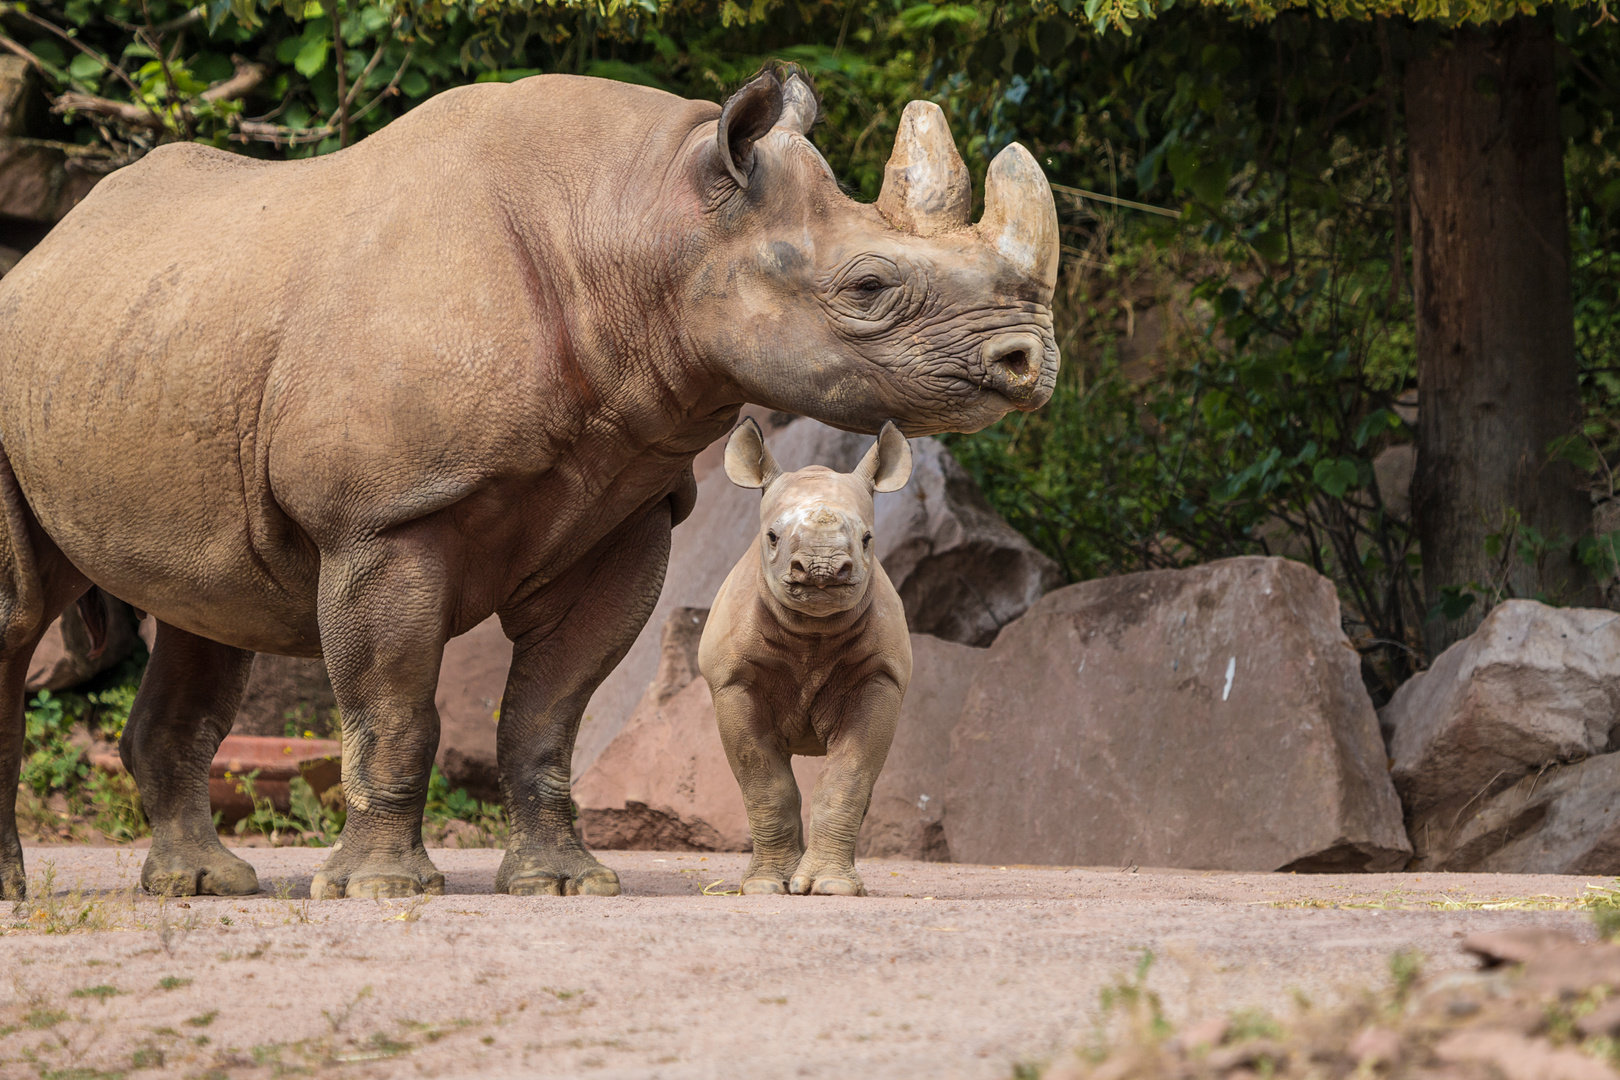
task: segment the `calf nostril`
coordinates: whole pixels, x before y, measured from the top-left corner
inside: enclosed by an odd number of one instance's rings
[[[804,561],[798,558],[791,559],[790,572],[792,578],[795,582],[802,583],[805,581],[809,573],[809,569]]]
[[[840,582],[848,582],[852,575],[853,565],[851,560],[845,559],[839,565],[836,570],[835,575],[836,580]]]

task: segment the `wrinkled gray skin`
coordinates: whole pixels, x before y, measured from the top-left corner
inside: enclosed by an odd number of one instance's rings
[[[313,160],[266,163],[191,144],[166,145],[107,179],[0,283],[0,896],[23,897],[26,885],[13,803],[21,750],[23,681],[30,654],[51,619],[94,583],[159,619],[155,649],[121,745],[154,830],[142,884],[168,894],[253,892],[255,871],[222,847],[209,821],[207,764],[233,720],[254,651],[324,658],[342,711],[347,825],[312,887],[316,897],[405,895],[444,888],[421,842],[421,818],[440,727],[433,700],[444,643],[496,612],[515,647],[497,735],[501,784],[513,831],[496,885],[509,893],[617,893],[618,878],[584,849],[570,821],[569,762],[583,704],[636,638],[660,591],[672,528],[693,506],[692,456],[732,425],[745,401],[872,433],[892,417],[909,433],[975,429],[1049,397],[1058,364],[1049,311],[1054,266],[973,226],[927,236],[895,229],[877,208],[848,200],[804,135],[815,105],[800,82],[765,74],[719,107],[628,85],[559,75],[466,87],[436,97],[354,148]],[[1047,222],[1031,183],[1001,199],[1030,221]],[[1007,336],[1029,344],[1006,361]]]
[[[892,739],[912,667],[910,640],[900,597],[875,556],[873,494],[901,489],[911,473],[911,452],[896,426],[885,424],[877,441],[852,473],[842,474],[818,465],[782,475],[751,417],[736,429],[727,444],[726,474],[739,486],[763,489],[760,538],[740,559],[716,596],[699,648],[699,666],[712,691],[721,739],[744,798],[754,850],[740,890],[745,894],[866,895],[854,862],[857,838]],[[813,793],[808,839],[802,836],[801,795],[790,764],[794,754],[829,758]]]

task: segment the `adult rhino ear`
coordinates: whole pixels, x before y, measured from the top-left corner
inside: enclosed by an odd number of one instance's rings
[[[728,99],[723,107],[716,134],[716,151],[719,161],[741,188],[748,189],[754,158],[754,144],[774,127],[781,116],[784,104],[782,84],[774,72],[766,71],[757,76]]]
[[[780,476],[781,471],[764,442],[760,428],[753,418],[747,417],[733,430],[726,447],[724,461],[726,474],[733,483],[744,488],[764,488]]]
[[[868,483],[875,492],[890,492],[901,489],[908,481],[912,470],[912,454],[908,441],[892,421],[886,421],[877,440],[862,459],[854,473]]]

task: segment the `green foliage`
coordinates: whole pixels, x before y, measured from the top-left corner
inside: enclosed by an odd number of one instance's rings
[[[504,837],[507,831],[507,824],[503,808],[497,804],[483,802],[474,798],[463,788],[450,788],[449,784],[436,765],[431,769],[424,819],[429,825],[442,825],[452,820],[466,821],[488,835]]]

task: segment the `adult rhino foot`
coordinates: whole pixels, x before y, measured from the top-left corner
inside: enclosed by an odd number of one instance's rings
[[[621,888],[617,874],[587,853],[539,849],[509,848],[496,875],[495,891],[515,895],[571,896],[575,895],[620,896]]]
[[[249,895],[259,891],[259,883],[254,867],[225,848],[215,836],[199,839],[171,840],[156,838],[142,868],[141,885],[148,894],[174,897],[200,895],[232,896]]]
[[[866,891],[861,878],[851,864],[816,863],[807,855],[793,875],[788,886],[788,891],[795,895],[852,896],[866,896]]]
[[[311,882],[311,898],[318,899],[365,898],[380,899],[402,898],[421,894],[444,895],[445,880],[422,848],[404,853],[377,851],[366,852],[343,848],[341,840]]]
[[[801,860],[802,851],[791,849],[787,852],[774,854],[755,852],[743,877],[740,891],[744,895],[779,895],[789,892],[789,880]]]

